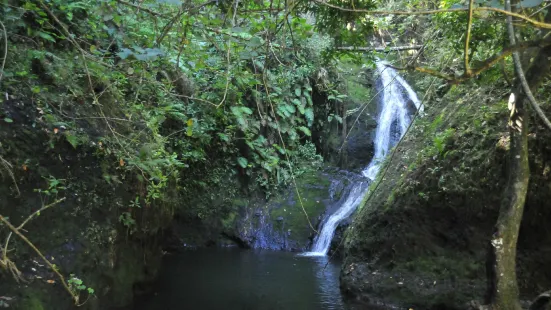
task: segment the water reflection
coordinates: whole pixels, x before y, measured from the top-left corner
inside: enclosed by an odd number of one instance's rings
[[[294,253],[232,249],[202,249],[166,257],[163,269],[153,295],[145,296],[137,301],[134,310],[217,309],[242,310],[255,309],[278,310],[282,309],[319,310],[335,310],[344,309],[339,287],[339,262],[328,262],[328,257],[297,257]]]
[[[344,305],[342,299],[339,286],[339,268],[335,268],[336,262],[330,262],[329,257],[325,256],[315,256],[313,257],[303,257],[300,259],[310,260],[316,262],[313,267],[317,280],[317,284],[319,288],[319,297],[324,309],[333,310],[344,309]]]

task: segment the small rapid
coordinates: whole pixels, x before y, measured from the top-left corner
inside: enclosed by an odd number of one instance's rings
[[[386,62],[378,61],[376,67],[378,76],[377,90],[381,90],[380,109],[374,141],[375,150],[373,158],[369,164],[362,172],[362,176],[356,179],[352,185],[347,188],[346,192],[337,203],[338,209],[322,221],[319,232],[314,241],[311,251],[300,254],[304,256],[324,256],[328,253],[335,231],[340,223],[351,215],[357,208],[367,193],[369,184],[375,179],[380,169],[380,165],[392,147],[396,145],[407,130],[411,121],[412,113],[416,111],[422,112],[423,107],[415,92],[411,87],[398,73],[395,69],[388,67]],[[413,110],[410,105],[415,106]]]

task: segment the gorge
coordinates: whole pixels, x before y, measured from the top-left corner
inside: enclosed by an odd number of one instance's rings
[[[42,310],[309,309],[549,310],[551,282],[551,207],[551,127],[546,115],[551,115],[551,8],[546,0],[498,1],[371,1],[283,1],[119,0],[113,1],[9,0],[0,4],[0,303],[0,309]]]

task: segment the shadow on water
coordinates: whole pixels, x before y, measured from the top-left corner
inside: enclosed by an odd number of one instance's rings
[[[251,250],[232,248],[214,249],[210,248],[170,255],[165,258],[163,269],[151,295],[141,297],[135,302],[134,310],[217,309],[247,310],[258,309],[274,310],[278,309],[331,310],[345,309],[339,289],[339,262],[328,262],[328,257],[298,257],[295,253]]]

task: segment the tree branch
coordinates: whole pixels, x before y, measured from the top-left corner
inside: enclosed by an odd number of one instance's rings
[[[411,70],[420,72],[441,78],[453,84],[457,84],[468,80],[478,75],[487,70],[500,61],[516,52],[533,47],[539,47],[541,48],[550,46],[551,42],[540,40],[534,41],[525,41],[513,46],[508,47],[504,49],[498,54],[489,58],[481,63],[477,69],[473,70],[469,73],[465,72],[460,76],[456,76],[448,75],[433,69],[410,65],[402,67],[387,65],[397,70]]]
[[[471,33],[473,16],[473,4],[474,0],[470,0],[469,3],[468,10],[469,8],[468,15],[468,19],[467,26],[465,43],[464,60],[464,64],[465,72],[466,74],[470,74],[469,59],[469,46]]]
[[[524,92],[527,97],[530,104],[547,128],[551,130],[551,123],[542,110],[536,100],[529,86],[524,73],[520,59],[518,51],[514,51],[512,55],[516,73],[521,85]],[[511,17],[507,17],[507,28],[509,36],[509,40],[511,45],[515,45],[516,43],[515,32],[513,23]],[[506,5],[510,11],[510,2],[506,0]]]
[[[65,197],[60,199],[59,199],[48,205],[47,205],[36,211],[26,218],[16,229],[19,230],[23,228],[26,223],[27,223],[41,212],[62,202],[66,199]],[[11,231],[7,236],[4,247],[3,260],[7,259],[8,246],[12,233]]]
[[[407,46],[387,47],[388,48],[380,47],[352,47],[354,46],[339,47],[335,48],[338,50],[353,51],[373,51],[384,52],[412,50],[416,50],[420,49],[424,46],[422,45],[415,45],[411,46]]]
[[[138,5],[122,0],[115,0],[118,2],[127,6],[130,6],[135,8],[138,10],[143,11],[151,15],[159,17],[164,17],[165,15],[161,13],[153,11],[147,8],[144,8]]]
[[[50,261],[42,254],[40,250],[38,250],[34,244],[27,238],[15,227],[0,214],[0,222],[7,226],[11,231],[17,235],[34,250],[37,254],[48,266],[53,272],[57,275],[66,291],[70,294],[75,302],[75,304],[79,304],[79,296],[73,293],[69,287],[64,277]]]
[[[468,8],[440,9],[436,10],[410,11],[389,11],[379,10],[381,11],[362,9],[351,9],[342,7],[325,2],[321,0],[313,0],[313,2],[329,7],[339,10],[347,12],[364,13],[368,15],[429,15],[442,13],[465,12],[469,10]],[[487,11],[499,13],[509,16],[516,17],[523,20],[528,23],[529,23],[538,28],[551,29],[551,23],[540,22],[536,20],[530,18],[521,14],[510,12],[503,9],[496,8],[492,7],[476,7],[471,10],[474,11]]]
[[[8,45],[7,32],[5,27],[3,23],[0,20],[0,24],[1,26],[3,31],[4,43],[4,55],[0,69],[0,81],[2,80],[4,69],[6,63],[8,51]]]

